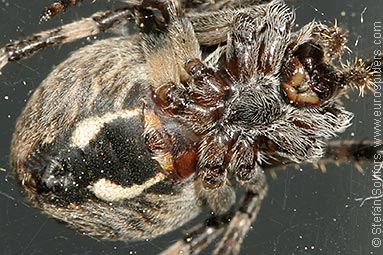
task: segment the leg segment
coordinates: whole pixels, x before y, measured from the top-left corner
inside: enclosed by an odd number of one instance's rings
[[[189,231],[183,239],[177,242],[164,251],[161,255],[174,255],[178,254],[189,255],[193,255],[197,254],[206,247],[224,231],[223,239],[219,243],[213,254],[218,255],[228,254],[233,255],[238,254],[240,250],[241,244],[252,223],[256,217],[260,208],[261,203],[266,193],[267,189],[266,180],[264,175],[260,174],[258,178],[251,183],[249,183],[247,187],[252,189],[247,192],[239,209],[234,214],[229,213],[219,217],[212,217],[204,224],[199,225],[195,228]]]
[[[219,10],[229,8],[235,8],[264,3],[271,1],[269,0],[244,0],[240,1],[226,0],[215,3],[215,1],[207,0],[180,0],[182,7],[186,8],[192,11],[195,10],[204,11],[202,10],[208,11]],[[41,16],[41,21],[46,21],[50,19],[58,14],[63,12],[70,7],[75,6],[84,0],[59,0],[61,1],[56,1],[52,3],[49,7],[46,7]],[[139,5],[140,0],[120,0],[120,1],[129,3]],[[155,2],[160,2],[159,0]],[[198,7],[204,8],[202,9]]]
[[[63,12],[69,7],[77,5],[80,2],[82,2],[82,0],[61,0],[53,3],[48,7],[44,10],[40,18],[40,21],[47,21],[56,15],[62,12]]]
[[[201,45],[215,45],[227,41],[227,34],[233,30],[233,17],[241,13],[245,14],[248,13],[253,13],[255,18],[260,19],[265,15],[259,5],[268,3],[271,0],[246,0],[240,1],[224,0],[211,5],[210,5],[203,11],[197,12],[193,11],[189,11],[186,15],[190,20],[192,22],[195,33],[198,40]]]
[[[340,161],[346,161],[350,162],[359,163],[377,161],[382,161],[383,157],[383,143],[377,144],[372,141],[365,141],[343,140],[338,140],[329,142],[327,148],[325,156],[322,160],[335,162]]]
[[[21,40],[13,42],[0,49],[0,70],[9,62],[23,59],[29,57],[48,46],[58,45],[68,43],[88,36],[95,35],[122,24],[123,25],[128,19],[135,20],[135,11],[140,8],[135,4],[140,1],[126,1],[127,5],[125,7],[108,11],[95,13],[90,17],[53,29],[41,32]],[[166,13],[166,9],[168,1],[164,0],[160,1],[150,0],[143,0],[141,3],[148,7],[159,8],[165,17]],[[52,6],[58,4],[65,8],[77,4],[80,0],[67,0],[53,3]]]
[[[142,7],[141,9],[152,13],[141,5],[141,3],[148,7],[156,8],[160,9],[164,17],[168,15],[165,7],[170,3],[176,3],[176,1],[135,0],[121,0],[126,3],[128,7],[97,13],[88,18],[53,29],[41,32],[21,40],[13,42],[0,49],[0,70],[9,62],[23,59],[28,57],[48,46],[58,45],[70,42],[82,38],[100,33],[119,24],[123,23],[130,19],[136,19],[135,9]],[[205,45],[214,45],[227,40],[226,35],[230,28],[230,19],[236,10],[231,9],[215,13],[208,11],[197,15],[191,11],[195,8],[191,8],[190,13],[186,13],[186,15],[192,23],[195,34],[200,44]],[[42,20],[46,20],[70,7],[75,5],[83,0],[62,0],[54,3],[46,9],[42,16]],[[259,2],[254,0],[246,2]],[[186,2],[182,2],[184,7]],[[142,16],[148,16],[143,13]],[[215,6],[219,3],[211,5]]]
[[[0,49],[0,70],[9,62],[27,58],[46,47],[50,46],[63,44],[74,41],[78,39],[97,34],[124,22],[129,19],[133,19],[134,17],[131,7],[128,7],[119,9],[96,13],[90,17],[53,29],[41,32],[21,40],[13,42]]]
[[[220,219],[212,218],[188,231],[184,238],[178,241],[166,249],[161,255],[174,255],[178,254],[187,255],[194,255],[199,253],[205,248],[221,234],[222,234],[225,224]]]
[[[266,176],[262,173],[259,173],[259,175],[251,181],[248,182],[244,185],[248,190],[240,207],[238,211],[236,211],[234,215],[231,219],[225,232],[223,237],[220,241],[213,253],[215,255],[235,255],[239,253],[243,240],[251,225],[251,224],[255,219],[260,209],[262,200],[265,197],[267,190]]]

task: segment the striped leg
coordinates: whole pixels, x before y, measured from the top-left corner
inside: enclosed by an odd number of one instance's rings
[[[163,255],[174,255],[178,254],[189,255],[194,255],[199,253],[216,239],[220,235],[224,233],[223,237],[218,244],[213,254],[216,255],[235,255],[239,253],[242,242],[252,223],[255,219],[260,209],[261,203],[267,191],[266,177],[262,174],[251,184],[245,184],[248,190],[238,210],[232,213],[216,218],[212,218],[207,221],[207,224],[202,224],[191,230],[188,233],[183,239],[178,241],[160,254]]]
[[[4,47],[0,49],[0,70],[9,62],[24,59],[29,57],[48,46],[59,45],[67,43],[106,31],[108,29],[125,22],[130,19],[133,19],[134,17],[131,7],[124,8],[95,13],[90,17],[56,28],[41,32],[20,40],[8,44]]]

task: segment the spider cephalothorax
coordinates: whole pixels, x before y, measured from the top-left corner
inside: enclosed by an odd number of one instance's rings
[[[232,29],[227,35],[227,41],[211,54],[205,63],[193,58],[184,62],[184,70],[178,84],[171,83],[161,84],[153,94],[154,100],[165,118],[170,116],[180,122],[196,136],[192,145],[198,174],[202,178],[205,188],[216,188],[225,184],[227,175],[234,174],[240,182],[251,181],[263,167],[275,160],[299,162],[316,160],[323,156],[325,141],[343,131],[350,123],[352,115],[335,101],[344,87],[363,87],[368,83],[369,71],[356,63],[353,67],[339,63],[332,63],[342,55],[345,48],[345,33],[335,26],[330,28],[314,21],[295,32],[291,30],[294,20],[294,15],[282,1],[237,13],[231,20]]]

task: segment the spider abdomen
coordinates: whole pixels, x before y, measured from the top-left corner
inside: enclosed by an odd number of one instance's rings
[[[50,215],[66,222],[83,232],[97,237],[128,240],[153,237],[171,230],[183,224],[198,214],[200,210],[200,203],[195,194],[192,178],[187,178],[191,173],[186,174],[185,178],[177,178],[176,174],[166,172],[157,160],[153,159],[144,134],[144,110],[143,99],[148,93],[148,87],[145,81],[143,56],[139,46],[132,37],[122,37],[97,42],[75,52],[52,72],[36,91],[19,118],[12,146],[12,162],[24,191],[32,202]],[[113,49],[117,47],[125,49],[116,54]],[[89,58],[97,61],[90,64]],[[185,160],[191,160],[182,158],[177,161]]]

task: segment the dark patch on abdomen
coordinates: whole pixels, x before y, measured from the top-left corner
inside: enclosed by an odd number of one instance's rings
[[[157,161],[153,160],[145,147],[142,135],[143,129],[140,115],[129,118],[117,118],[105,124],[104,126],[92,141],[82,149],[74,146],[70,146],[71,132],[58,137],[55,142],[39,149],[29,158],[25,166],[32,173],[32,180],[26,184],[31,186],[40,195],[44,202],[62,204],[63,205],[72,202],[82,202],[91,197],[95,198],[93,194],[87,187],[102,178],[108,179],[117,184],[128,187],[134,184],[141,184],[153,177],[160,171],[162,171]]]

